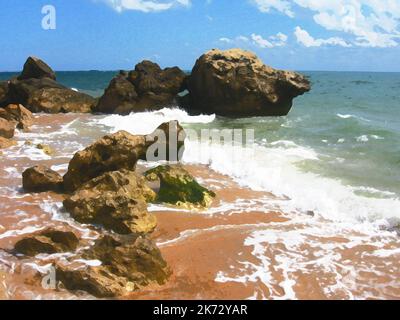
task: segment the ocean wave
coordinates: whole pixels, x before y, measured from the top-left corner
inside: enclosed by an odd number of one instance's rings
[[[283,198],[288,197],[289,201],[275,201],[284,212],[308,212],[312,211],[327,219],[334,221],[348,221],[362,223],[367,221],[377,225],[387,225],[387,221],[397,224],[400,220],[400,201],[396,196],[380,198],[373,198],[360,195],[350,186],[344,185],[341,181],[301,170],[298,165],[305,161],[320,161],[320,154],[312,148],[299,145],[293,141],[283,140],[261,145],[256,144],[249,146],[226,145],[204,141],[193,140],[189,137],[186,141],[183,162],[189,164],[200,164],[207,165],[215,171],[229,176],[242,186],[258,191],[267,191]],[[111,115],[94,121],[109,127],[110,131],[123,130],[136,134],[144,134],[150,132],[163,122],[171,120],[178,120],[182,123],[191,124],[210,124],[215,121],[215,116],[190,116],[184,111],[177,109],[165,109],[154,112],[135,113],[128,116]],[[355,117],[351,115],[340,115],[344,117]],[[274,200],[268,200],[269,205]]]
[[[205,124],[213,122],[217,117],[214,115],[208,115],[190,116],[183,110],[177,108],[173,109],[165,108],[161,110],[150,112],[132,113],[128,116],[114,115],[107,116],[101,119],[94,120],[91,124],[95,126],[99,124],[111,128],[111,131],[125,130],[133,134],[149,134],[161,124],[169,121],[176,120],[183,124]]]
[[[367,122],[371,122],[371,120],[358,116],[349,114],[342,114],[338,113],[337,115],[339,118],[346,119],[353,119],[351,118]]]

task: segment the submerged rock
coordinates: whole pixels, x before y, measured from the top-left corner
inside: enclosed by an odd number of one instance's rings
[[[10,139],[14,136],[15,130],[15,123],[11,121],[1,118],[0,119],[0,137],[7,138],[5,139]]]
[[[254,53],[238,49],[232,49],[226,51],[212,50],[200,57],[197,61],[188,80],[189,95],[184,103],[190,112],[214,114],[231,117],[270,116],[280,116],[287,115],[291,108],[294,98],[310,90],[310,82],[303,76],[294,72],[277,70],[265,65]]]
[[[29,129],[33,122],[33,116],[31,112],[22,105],[20,104],[10,104],[4,108],[0,108],[0,117],[9,121],[15,122],[18,129],[27,130]]]
[[[132,171],[124,170],[119,171],[108,172],[86,183],[71,196],[64,200],[64,206],[74,219],[81,223],[100,225],[119,234],[127,234],[131,233],[144,234],[152,232],[155,228],[157,223],[155,217],[147,211],[147,202],[155,200],[155,193],[148,187],[144,178]]]
[[[29,256],[35,256],[39,254],[52,254],[57,253],[70,252],[75,251],[79,243],[79,240],[76,235],[72,232],[68,232],[60,231],[52,229],[47,229],[32,236],[23,239],[19,241],[15,244],[14,250],[16,253],[23,254]]]
[[[79,269],[58,265],[56,269],[56,276],[58,280],[62,282],[66,289],[76,291],[76,290],[85,291],[99,298],[107,298],[120,296],[140,289],[152,283],[163,285],[167,280],[171,273],[159,250],[153,242],[147,238],[139,236],[135,236],[126,240],[119,240],[110,236],[105,236],[96,241],[95,245],[82,254],[83,259],[94,261],[99,261],[100,266],[92,266],[88,265]]]
[[[29,57],[25,63],[21,74],[18,78],[18,80],[22,80],[34,78],[36,79],[49,78],[55,80],[56,80],[56,76],[54,71],[44,62],[40,59],[35,57]]]
[[[62,190],[63,182],[62,176],[58,173],[44,166],[40,165],[28,169],[24,171],[22,175],[23,179],[23,187],[25,191],[30,192],[40,192],[53,191],[57,192]]]
[[[156,110],[173,105],[176,97],[183,89],[184,81],[186,77],[185,73],[177,67],[162,69],[155,63],[148,61],[144,61],[136,65],[135,70],[128,72],[121,72],[117,77],[113,79],[103,95],[99,100],[94,111],[105,113],[128,114],[132,112],[139,112],[147,110]]]
[[[213,198],[215,198],[215,193],[203,187],[180,165],[167,165],[163,166],[160,166],[150,170],[145,173],[145,177],[150,181],[160,181],[160,188],[156,200],[157,202],[170,204],[181,207],[188,208],[207,208],[212,204]]]
[[[43,151],[43,153],[44,153],[49,156],[53,154],[54,152],[52,148],[50,146],[43,144],[42,145],[41,143],[36,145],[36,148]]]

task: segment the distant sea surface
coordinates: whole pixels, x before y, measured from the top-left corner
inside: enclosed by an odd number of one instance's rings
[[[298,205],[314,210],[327,212],[332,211],[333,215],[355,215],[360,219],[377,219],[382,217],[400,219],[400,81],[400,73],[324,72],[303,72],[312,80],[312,91],[296,99],[293,108],[287,117],[267,118],[226,119],[217,117],[214,121],[206,124],[191,124],[186,126],[200,129],[204,127],[221,128],[254,128],[256,132],[257,154],[251,159],[243,159],[245,165],[253,168],[254,172],[227,170],[228,165],[216,169],[237,177],[242,183],[252,187],[288,195],[298,199]],[[58,81],[67,86],[97,97],[101,96],[110,81],[119,71],[83,71],[79,72],[57,72]],[[8,79],[18,74],[14,73],[0,73],[0,80]],[[272,180],[268,175],[278,177]]]

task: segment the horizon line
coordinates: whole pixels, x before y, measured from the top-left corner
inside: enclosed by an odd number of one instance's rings
[[[396,71],[389,71],[367,70],[332,70],[308,69],[285,69],[283,68],[278,70],[280,70],[300,72],[335,72],[339,73],[342,72],[363,73],[400,73],[400,70]],[[99,69],[83,69],[79,70],[54,70],[55,73],[66,72],[114,72],[127,71],[130,69],[103,69],[105,70]],[[0,71],[0,73],[20,73],[23,71],[21,70],[19,71]],[[192,70],[182,68],[181,71],[190,71]]]

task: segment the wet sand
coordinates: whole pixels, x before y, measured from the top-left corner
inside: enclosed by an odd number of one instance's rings
[[[168,282],[162,286],[150,286],[120,299],[391,299],[400,299],[400,243],[397,234],[385,230],[371,232],[326,220],[309,212],[286,212],[278,206],[286,201],[269,193],[254,191],[239,185],[230,178],[217,173],[204,166],[187,164],[186,168],[202,183],[217,193],[217,198],[208,212],[190,212],[168,207],[150,206],[149,210],[157,216],[158,226],[152,237],[159,245],[162,253],[173,273]],[[90,127],[90,115],[42,115],[36,118],[35,126],[29,134],[17,133],[18,146],[7,150],[1,155],[0,172],[0,245],[5,251],[0,252],[0,298],[17,299],[60,299],[93,298],[83,293],[71,293],[61,289],[56,291],[42,289],[38,266],[44,266],[69,257],[65,255],[40,256],[30,259],[18,258],[6,252],[21,238],[35,231],[51,226],[55,226],[75,232],[87,243],[100,235],[101,231],[81,225],[71,220],[61,207],[62,196],[52,193],[34,194],[24,194],[21,188],[21,174],[26,168],[40,163],[55,168],[61,173],[65,172],[66,165],[74,152],[106,133],[98,128]],[[51,157],[47,157],[33,147],[36,142],[47,143],[55,151]],[[24,145],[27,140],[34,142],[32,146]],[[79,119],[73,125],[64,127],[75,119]]]

